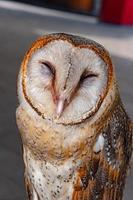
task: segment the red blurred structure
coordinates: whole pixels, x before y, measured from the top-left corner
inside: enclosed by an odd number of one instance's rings
[[[125,24],[129,25],[133,24],[133,0],[103,0],[102,5],[101,16],[101,20],[105,22],[107,22],[119,24]]]

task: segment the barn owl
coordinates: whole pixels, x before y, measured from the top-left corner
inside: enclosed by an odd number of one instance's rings
[[[109,53],[99,44],[91,40],[76,36],[62,33],[58,33],[44,36],[33,43],[32,47],[27,52],[22,63],[18,77],[18,94],[19,104],[16,113],[17,124],[21,135],[23,146],[23,155],[25,167],[25,180],[27,192],[27,198],[30,200],[121,200],[127,172],[131,155],[132,128],[132,124],[123,107],[119,94],[113,65]]]

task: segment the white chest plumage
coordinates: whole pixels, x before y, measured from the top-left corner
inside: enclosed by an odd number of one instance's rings
[[[62,165],[52,164],[48,162],[36,160],[33,158],[31,153],[29,150],[25,150],[27,151],[24,151],[24,159],[26,167],[26,174],[29,180],[32,184],[33,190],[33,200],[38,200],[37,194],[39,194],[39,200],[66,200],[71,200],[73,195],[74,187],[75,184],[77,179],[77,175],[76,170],[80,164],[80,161],[73,162],[73,160],[68,160]]]

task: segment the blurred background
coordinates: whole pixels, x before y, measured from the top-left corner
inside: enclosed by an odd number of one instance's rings
[[[21,142],[19,134],[16,126],[15,117],[15,112],[17,104],[16,89],[16,81],[21,62],[25,53],[35,39],[47,33],[60,32],[72,33],[90,38],[102,44],[110,52],[114,64],[116,68],[116,73],[120,88],[121,96],[126,109],[131,118],[133,119],[133,0],[40,0],[4,1],[0,0],[0,111],[1,109],[0,116],[0,200],[26,200],[24,187],[23,172],[24,168],[22,159]],[[132,174],[130,171],[129,174],[125,191],[124,200],[133,200],[133,179]]]

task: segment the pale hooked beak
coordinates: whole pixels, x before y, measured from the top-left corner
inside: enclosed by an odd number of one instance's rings
[[[56,116],[58,119],[61,115],[63,111],[64,107],[64,106],[66,99],[62,97],[60,97],[57,103],[56,108]]]

